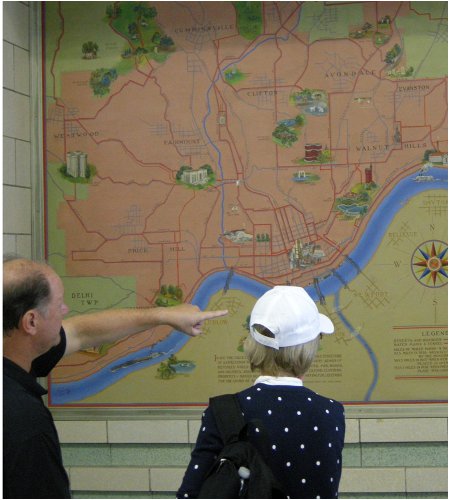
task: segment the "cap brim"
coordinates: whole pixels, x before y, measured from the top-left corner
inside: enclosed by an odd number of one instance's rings
[[[320,328],[320,333],[326,334],[330,334],[334,333],[335,330],[334,325],[330,319],[326,316],[320,313],[319,312]]]

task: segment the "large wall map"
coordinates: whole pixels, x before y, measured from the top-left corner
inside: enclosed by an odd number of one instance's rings
[[[62,275],[72,314],[118,307],[170,306],[186,300],[206,309],[229,308],[229,316],[209,322],[204,335],[194,339],[162,327],[64,359],[50,377],[50,406],[192,406],[205,404],[211,395],[240,390],[253,381],[242,350],[250,311],[257,297],[277,283],[305,286],[319,306],[336,323],[337,334],[322,341],[317,361],[304,382],[312,389],[347,403],[433,403],[447,400],[447,2],[45,2],[43,7],[44,119],[46,220],[46,251],[50,264]]]

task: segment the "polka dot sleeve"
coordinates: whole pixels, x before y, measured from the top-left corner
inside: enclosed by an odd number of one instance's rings
[[[177,498],[197,498],[205,475],[209,470],[217,456],[223,448],[223,443],[220,437],[212,412],[208,408],[203,414],[195,448],[192,452],[190,462],[186,471],[181,485],[177,493]]]

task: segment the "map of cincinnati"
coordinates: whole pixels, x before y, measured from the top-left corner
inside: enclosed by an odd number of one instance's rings
[[[304,382],[312,389],[347,403],[438,403],[447,400],[447,2],[46,2],[42,10],[46,254],[50,263],[63,278],[70,315],[118,307],[168,307],[187,301],[206,309],[227,308],[230,315],[207,323],[204,335],[193,339],[164,326],[63,359],[49,379],[49,406],[192,406],[205,404],[211,395],[241,390],[253,381],[241,345],[248,332],[248,317],[256,299],[274,285],[303,286],[336,326],[336,334],[323,340],[315,363]]]

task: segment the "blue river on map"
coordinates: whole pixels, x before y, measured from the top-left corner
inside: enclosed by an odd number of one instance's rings
[[[365,339],[353,327],[348,318],[344,316],[339,307],[339,293],[342,288],[356,278],[373,257],[394,217],[411,198],[423,192],[438,189],[447,189],[447,169],[429,168],[426,174],[430,180],[417,182],[415,173],[399,182],[385,198],[372,216],[354,251],[348,256],[340,266],[319,282],[319,290],[322,297],[335,296],[335,306],[336,312],[343,323],[368,353],[373,369],[373,379],[365,394],[364,401],[370,401],[372,393],[378,381],[378,364],[376,356]],[[173,331],[163,340],[150,348],[145,348],[116,360],[94,374],[81,380],[68,383],[50,383],[51,405],[63,405],[79,401],[95,394],[133,372],[154,364],[158,364],[179,351],[191,338],[181,332]],[[250,278],[235,273],[230,277],[229,270],[223,270],[207,277],[201,284],[191,302],[203,309],[207,308],[212,296],[225,288],[240,290],[257,298],[267,291],[270,287]],[[314,286],[304,287],[316,303],[320,298]]]

